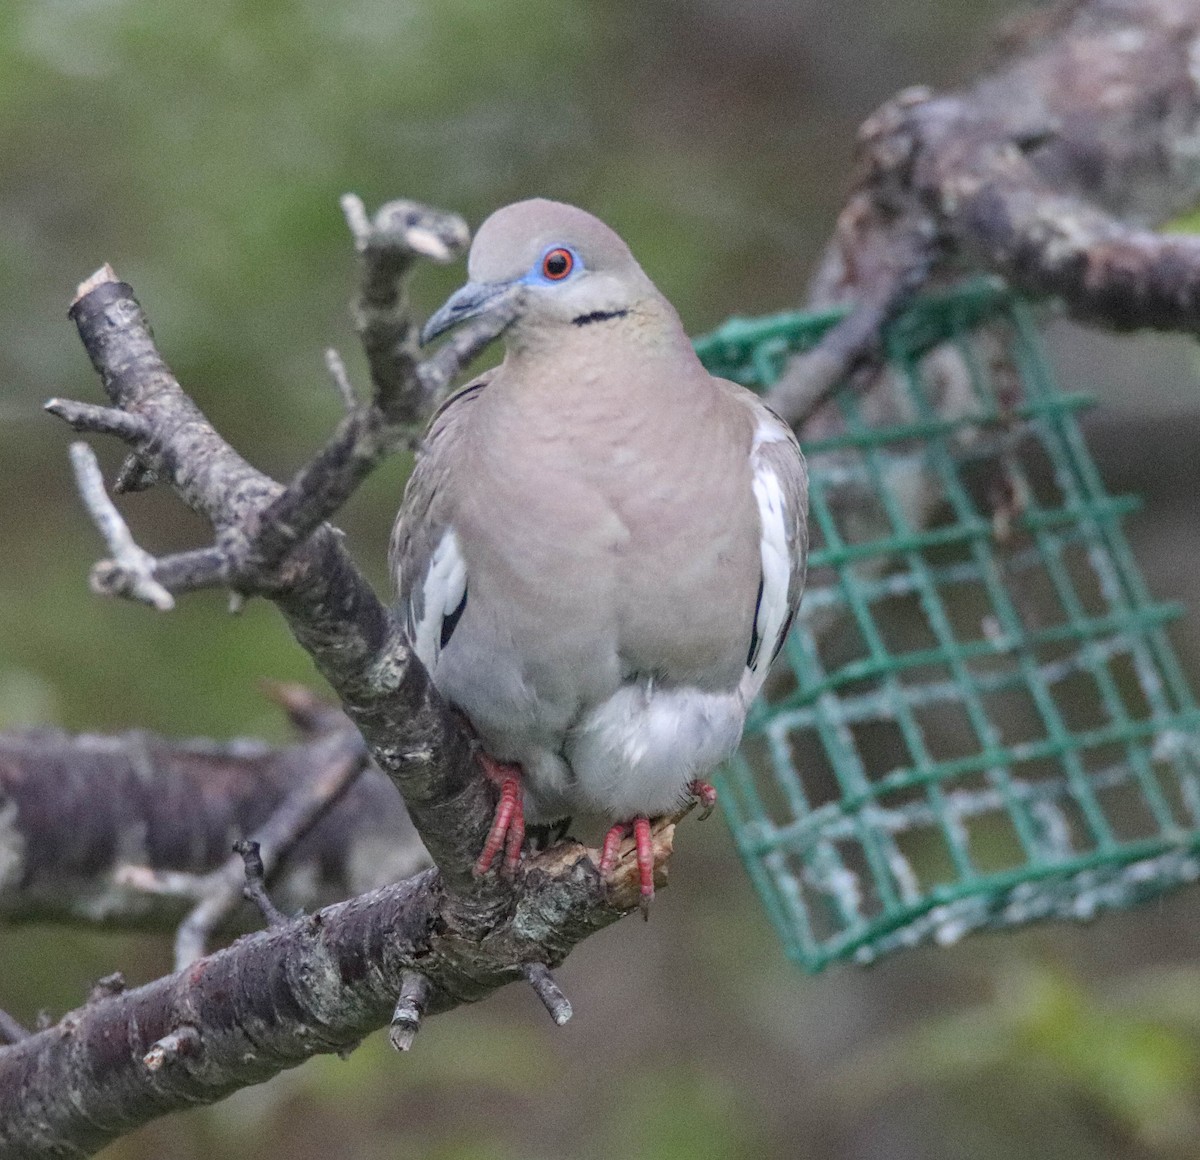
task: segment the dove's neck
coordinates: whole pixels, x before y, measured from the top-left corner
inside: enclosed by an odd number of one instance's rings
[[[580,414],[623,407],[641,408],[651,402],[688,399],[708,379],[673,308],[662,299],[648,299],[602,317],[586,316],[572,323],[528,324],[509,334],[506,358],[491,389],[521,405]]]

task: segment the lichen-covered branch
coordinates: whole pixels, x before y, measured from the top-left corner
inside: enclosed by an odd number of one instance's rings
[[[87,1156],[124,1133],[164,1113],[214,1101],[319,1054],[347,1050],[392,1019],[404,979],[422,978],[420,1003],[406,1027],[413,1034],[421,1019],[483,998],[498,988],[523,978],[530,962],[558,965],[574,945],[637,906],[639,890],[635,859],[629,851],[607,884],[594,866],[597,853],[567,842],[529,861],[508,913],[480,938],[473,924],[462,927],[462,913],[435,870],[245,938],[175,974],[136,989],[98,996],[51,1027],[0,1049],[0,1154],[7,1160]],[[655,833],[656,866],[669,856],[674,826],[668,823]],[[539,970],[536,993],[550,1006],[551,992]]]

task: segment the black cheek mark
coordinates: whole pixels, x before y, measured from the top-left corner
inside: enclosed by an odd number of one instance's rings
[[[573,325],[582,326],[593,323],[625,317],[629,312],[625,309],[611,311],[594,311],[587,314],[579,315],[572,319]]]

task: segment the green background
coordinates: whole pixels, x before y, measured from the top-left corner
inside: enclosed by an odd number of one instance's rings
[[[351,189],[373,204],[402,195],[461,211],[474,225],[495,206],[535,193],[583,204],[617,227],[696,334],[731,314],[776,310],[798,303],[848,184],[855,127],[876,104],[907,83],[950,84],[979,67],[989,29],[1018,6],[1001,0],[864,0],[860,3],[591,0],[312,1],[11,0],[0,4],[0,341],[0,727],[46,722],[104,731],[137,725],[176,735],[284,737],[282,723],[255,690],[259,677],[314,679],[273,609],[258,601],[231,619],[219,594],[188,596],[170,616],[90,596],[85,575],[100,546],[72,491],[65,429],[39,411],[49,395],[97,400],[98,387],[64,313],[75,284],[105,260],[135,286],[177,375],[232,442],[261,467],[284,477],[302,462],[339,416],[323,367],[323,346],[339,345],[360,385],[366,376],[347,321],[354,262],[336,198]],[[720,823],[688,824],[652,923],[623,923],[585,944],[560,973],[578,1014],[560,1031],[519,988],[432,1022],[409,1057],[394,1056],[378,1035],[347,1061],[323,1059],[211,1109],[165,1119],[110,1149],[106,1156],[189,1160],[250,1154],[488,1160],[511,1157],[1123,1157],[1200,1155],[1200,977],[1193,891],[1086,928],[1049,928],[899,956],[867,972],[844,968],[807,980],[784,961]],[[1189,344],[1100,337],[1057,326],[1054,337],[1065,386],[1098,391],[1110,404],[1090,426],[1112,488],[1142,490],[1150,505],[1131,530],[1156,596],[1199,606],[1195,369]],[[0,931],[0,1004],[26,1020],[78,1004],[91,980],[118,967],[138,981],[168,969],[167,940],[24,928]],[[383,588],[387,533],[408,464],[384,467],[341,517],[358,558]],[[143,545],[158,552],[204,543],[205,529],[167,494],[149,492],[121,504]],[[427,313],[462,279],[457,268],[422,270],[413,293]],[[1194,674],[1200,649],[1195,616],[1174,633]]]

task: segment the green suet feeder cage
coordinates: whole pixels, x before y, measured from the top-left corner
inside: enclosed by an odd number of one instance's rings
[[[919,302],[886,330],[890,390],[838,395],[839,418],[805,447],[810,469],[810,566],[802,611],[766,691],[750,715],[741,752],[722,773],[722,797],[737,843],[790,955],[811,971],[843,958],[866,963],[894,949],[1052,917],[1086,919],[1103,909],[1126,907],[1200,876],[1200,713],[1163,628],[1178,609],[1151,601],[1120,524],[1137,501],[1108,496],[1075,419],[1087,398],[1057,389],[1028,307],[997,283],[983,282]],[[836,311],[731,321],[696,345],[711,371],[756,388],[771,384],[791,353],[810,348],[842,315]]]

